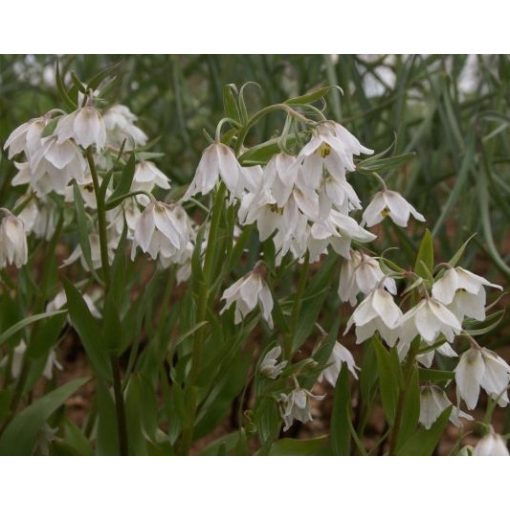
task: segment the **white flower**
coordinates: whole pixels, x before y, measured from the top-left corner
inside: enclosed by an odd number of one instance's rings
[[[96,233],[92,233],[88,235],[91,254],[91,261],[94,270],[102,267],[102,261],[99,235]],[[86,270],[91,271],[89,267],[80,245],[77,245],[71,254],[65,259],[64,259],[61,267],[69,266],[79,259],[83,268]],[[108,240],[108,257],[110,265],[113,261],[114,257],[114,249],[117,245],[119,239],[111,236]]]
[[[455,377],[458,394],[466,403],[467,407],[471,410],[475,408],[479,397],[480,387],[484,389],[488,395],[497,401],[498,405],[505,407],[508,403],[507,388],[510,382],[510,366],[500,357],[495,353],[485,348],[473,347],[463,353],[455,370]]]
[[[49,117],[44,116],[32,119],[16,128],[10,135],[4,145],[4,150],[8,150],[8,158],[11,159],[22,151],[25,152],[26,157],[30,158],[33,153],[39,146],[42,133],[49,120]]]
[[[259,370],[262,374],[271,379],[276,379],[282,372],[288,363],[286,360],[284,360],[278,363],[278,358],[281,356],[282,350],[280,346],[276,346],[267,352],[260,364]]]
[[[366,295],[370,292],[384,279],[384,287],[392,294],[396,295],[396,285],[394,279],[386,276],[380,268],[378,260],[363,253],[355,250],[350,251],[350,259],[345,260],[342,265],[338,290],[338,294],[342,302],[350,302],[351,306],[355,305],[357,301],[357,296],[360,292]]]
[[[310,407],[310,398],[318,400],[322,400],[325,396],[316,396],[309,391],[301,388],[296,388],[289,394],[281,394],[279,399],[281,415],[284,421],[284,431],[288,430],[295,419],[303,423],[309,422],[313,419]]]
[[[196,171],[195,175],[184,197],[185,200],[199,193],[206,195],[213,189],[220,177],[225,184],[227,188],[233,196],[238,196],[241,171],[241,167],[232,149],[222,143],[216,142],[205,149]]]
[[[46,308],[46,312],[53,312],[57,311],[61,309],[66,305],[67,301],[67,297],[65,291],[61,289],[55,296],[52,300],[47,303]],[[101,318],[101,314],[95,305],[93,297],[87,293],[83,293],[82,296],[89,310],[93,316],[99,319]]]
[[[318,125],[315,129],[310,141],[304,146],[300,152],[299,157],[303,162],[303,175],[309,185],[316,188],[319,184],[323,174],[323,168],[326,168],[331,175],[338,179],[343,179],[347,171],[355,171],[353,156],[363,154],[372,154],[373,151],[362,146],[359,142],[349,131],[339,124],[331,121],[327,121]]]
[[[228,288],[224,292],[221,299],[225,300],[225,304],[219,314],[223,314],[235,301],[236,306],[235,311],[235,324],[240,323],[248,313],[252,311],[258,303],[264,318],[270,328],[274,328],[271,313],[273,306],[273,299],[268,286],[264,279],[265,267],[259,262],[251,272],[241,278]]]
[[[11,369],[11,374],[14,379],[16,379],[20,376],[22,368],[24,355],[27,348],[26,343],[22,339],[19,344],[14,348],[12,356]]]
[[[136,146],[145,145],[147,141],[147,136],[140,128],[136,126],[137,116],[132,113],[127,106],[118,104],[111,107],[105,112],[103,117],[106,130],[106,136],[108,144],[116,148],[120,148],[124,140],[126,149],[132,149]]]
[[[4,268],[8,265],[14,264],[18,269],[27,263],[28,256],[27,241],[23,221],[14,215],[8,210],[4,208],[0,208],[0,268]]]
[[[154,259],[158,258],[158,254],[165,258],[172,257],[181,250],[185,249],[189,239],[189,232],[186,224],[183,220],[181,207],[174,205],[170,205],[157,201],[152,201],[145,209],[138,219],[134,233],[134,239],[132,251],[132,259],[134,259],[137,245]]]
[[[399,327],[400,331],[399,335],[403,343],[408,347],[413,339],[419,334],[427,344],[432,344],[442,332],[448,342],[453,342],[455,335],[460,333],[461,325],[458,319],[441,303],[435,299],[427,297],[423,299],[414,307],[404,314],[400,321]]]
[[[510,454],[505,441],[502,436],[494,432],[491,426],[490,432],[481,439],[479,441],[475,447],[473,451],[473,456],[509,456]]]
[[[57,136],[59,144],[66,140],[73,139],[79,145],[84,148],[95,145],[98,152],[104,148],[106,141],[106,129],[104,120],[100,112],[93,105],[86,105],[69,114],[62,116],[59,120],[54,133]]]
[[[447,407],[452,406],[449,420],[456,426],[461,426],[460,418],[470,420],[474,419],[471,416],[461,411],[451,403],[443,390],[436,386],[432,386],[428,385],[421,388],[420,397],[420,409],[419,422],[427,429],[429,429]]]
[[[156,166],[152,161],[140,160],[135,167],[135,172],[131,189],[134,191],[142,190],[150,193],[155,186],[166,190],[170,189],[170,179],[160,170]]]
[[[485,312],[486,294],[484,286],[489,286],[502,290],[501,286],[491,283],[486,279],[460,267],[455,267],[447,270],[442,277],[433,284],[432,291],[433,297],[445,304],[458,318],[461,321],[467,316],[480,321],[485,320]]]
[[[51,349],[49,353],[44,367],[43,376],[50,381],[53,377],[53,369],[55,366],[59,371],[63,369],[62,365],[57,361],[55,350]]]
[[[319,378],[319,382],[324,378],[331,386],[335,387],[339,375],[344,363],[355,379],[359,379],[356,372],[360,368],[356,366],[355,361],[350,351],[337,341],[334,346],[328,362],[328,366],[324,369]]]
[[[424,222],[425,218],[408,202],[397,192],[389,190],[384,190],[375,194],[372,200],[363,213],[363,222],[369,227],[373,226],[381,222],[386,216],[390,216],[394,223],[402,227],[406,227],[408,223],[411,214],[416,220]]]
[[[32,233],[38,238],[50,240],[55,232],[58,218],[58,212],[56,204],[51,200],[40,199],[32,198],[22,209],[18,216],[23,222],[27,234]],[[17,201],[16,206],[22,204],[27,198],[27,196],[23,196]]]
[[[393,298],[387,291],[380,287],[373,289],[369,294],[358,306],[354,311],[347,324],[345,334],[354,323],[356,326],[356,333],[357,343],[361,343],[372,336],[377,330],[390,347],[394,345],[399,334],[398,325],[402,315],[400,308],[394,303]]]

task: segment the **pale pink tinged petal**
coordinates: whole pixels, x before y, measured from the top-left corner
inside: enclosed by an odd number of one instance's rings
[[[259,294],[259,302],[262,308],[264,318],[272,330],[273,324],[271,313],[273,308],[273,298],[270,291],[268,287],[264,284]]]
[[[457,275],[455,269],[451,268],[446,271],[442,277],[433,284],[432,289],[432,296],[439,301],[446,305],[450,304],[453,300],[455,296],[456,291],[458,287],[457,282]]]
[[[259,232],[259,237],[261,241],[265,241],[274,231],[277,228],[279,219],[280,219],[277,213],[273,213],[269,207],[264,207],[261,212],[257,220],[257,228]]]
[[[69,141],[65,141],[61,143],[56,143],[56,140],[54,140],[45,154],[45,158],[58,169],[62,169],[72,161],[76,156],[77,148],[73,143]]]
[[[181,245],[179,234],[175,224],[168,211],[167,212],[167,208],[164,204],[156,203],[153,210],[153,215],[154,223],[156,227],[170,242],[176,249],[180,249]]]
[[[455,377],[458,393],[466,403],[467,407],[471,410],[475,408],[478,400],[480,389],[480,382],[483,376],[485,368],[480,350],[470,349],[463,354],[455,370]]]
[[[334,232],[331,232],[324,224],[318,223],[317,222],[312,225],[311,230],[310,232],[313,238],[319,240],[324,240],[329,239]]]
[[[28,129],[33,121],[29,121],[24,123],[19,126],[10,134],[5,143],[3,148],[6,150],[9,148],[9,152],[8,157],[10,159],[21,151],[25,145],[26,133]]]
[[[76,142],[83,147],[87,148],[94,143],[97,129],[95,110],[91,107],[84,107],[77,111],[77,112],[73,122],[73,131]]]
[[[73,129],[74,120],[76,116],[76,112],[60,117],[55,130],[55,134],[57,135],[57,140],[59,144],[64,141],[74,137],[74,127]]]
[[[236,192],[240,176],[240,166],[232,150],[224,144],[217,144],[219,167],[219,171],[222,178],[230,192]]]
[[[22,185],[26,184],[30,182],[32,177],[29,162],[24,162],[20,163],[18,162],[14,162],[15,167],[18,169],[18,172],[12,180],[11,183],[14,186]]]

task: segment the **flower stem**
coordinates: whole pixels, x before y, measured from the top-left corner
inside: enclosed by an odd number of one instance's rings
[[[94,161],[91,146],[85,152],[92,178],[97,207],[97,212],[101,257],[103,276],[106,295],[110,286],[110,271],[108,251],[106,212],[104,197],[101,192],[97,171]],[[110,361],[112,372],[115,401],[119,449],[120,455],[129,455],[127,432],[127,426],[122,388],[122,379],[119,360],[113,353],[110,357]]]

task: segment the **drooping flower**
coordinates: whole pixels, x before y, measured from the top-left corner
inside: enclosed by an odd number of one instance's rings
[[[486,292],[484,286],[489,286],[502,290],[501,286],[491,283],[486,279],[460,267],[456,267],[447,269],[443,276],[433,284],[432,291],[433,297],[447,306],[457,317],[461,322],[465,316],[481,321],[485,320],[485,314]]]
[[[400,331],[399,335],[403,344],[409,346],[413,339],[419,334],[427,344],[433,344],[440,334],[444,335],[448,342],[453,342],[455,335],[460,333],[461,325],[458,319],[441,303],[434,298],[426,297],[421,300],[418,304],[409,310],[402,316],[399,326]]]
[[[259,261],[251,272],[241,278],[228,288],[224,292],[221,299],[225,300],[225,304],[219,314],[223,314],[235,302],[235,324],[240,323],[246,315],[247,315],[259,304],[262,314],[269,327],[273,329],[273,322],[271,313],[273,306],[273,299],[267,283],[265,282],[264,275],[266,270],[264,265]]]
[[[8,210],[4,208],[0,208],[0,268],[4,268],[8,265],[14,264],[18,269],[27,263],[28,255],[27,242],[25,228],[22,220],[15,216]]]
[[[475,408],[479,399],[480,388],[484,388],[488,395],[497,401],[498,405],[504,407],[509,403],[507,389],[510,382],[510,366],[502,358],[492,351],[485,348],[472,347],[463,353],[455,370],[455,378],[458,394],[466,403],[467,407],[471,410]]]
[[[282,355],[282,350],[280,346],[276,346],[267,352],[260,364],[259,370],[262,374],[271,379],[276,379],[282,372],[287,365],[289,363],[285,360],[278,362],[278,358]]]
[[[239,186],[241,171],[241,167],[232,149],[226,145],[218,142],[215,142],[205,149],[203,153],[194,177],[190,185],[183,198],[185,200],[197,194],[206,195],[212,190],[220,178],[225,184],[227,188],[233,196],[238,196],[240,191]]]
[[[396,285],[394,279],[385,275],[381,269],[378,260],[359,251],[351,250],[350,257],[343,262],[341,270],[338,291],[338,295],[343,302],[349,302],[353,307],[357,301],[357,296],[360,292],[367,296],[384,278],[383,286],[392,294],[396,295]]]
[[[133,114],[127,106],[118,104],[106,110],[103,117],[106,130],[106,135],[107,143],[115,148],[120,148],[124,142],[125,147],[130,150],[137,146],[144,146],[147,142],[147,136],[140,128],[136,126],[137,116]]]
[[[402,315],[400,308],[395,304],[392,295],[382,288],[377,287],[359,304],[348,321],[345,333],[350,329],[354,323],[356,326],[356,335],[357,343],[361,343],[373,335],[377,331],[390,347],[395,345],[399,332],[398,326]]]
[[[8,150],[8,158],[11,159],[21,152],[24,152],[27,158],[30,158],[34,152],[39,146],[42,133],[49,120],[47,116],[34,118],[16,128],[8,137],[4,145],[4,150]]]
[[[145,253],[148,253],[154,260],[160,255],[165,258],[173,257],[179,251],[185,249],[189,239],[189,233],[186,223],[182,221],[180,206],[172,205],[157,201],[152,201],[145,209],[138,219],[136,225],[134,233],[134,239],[132,247],[132,256],[133,260],[138,245]]]
[[[35,197],[30,199],[25,194],[17,201],[16,206],[26,203],[18,216],[23,222],[27,234],[33,233],[36,237],[41,239],[50,240],[56,229],[58,218],[58,214],[57,205],[51,200],[43,198],[39,199]],[[28,203],[25,202],[28,198]]]
[[[64,290],[60,290],[51,301],[48,302],[46,306],[46,312],[53,312],[57,311],[61,309],[65,306],[67,302],[67,298],[66,294]],[[97,308],[95,304],[94,299],[92,295],[88,293],[82,293],[82,296],[89,310],[93,316],[99,319],[101,318],[101,313]]]
[[[66,140],[73,139],[77,144],[86,149],[90,146],[95,145],[98,151],[104,148],[106,141],[106,129],[103,117],[99,111],[91,104],[87,104],[71,113],[61,117],[58,122],[54,133],[57,137],[57,142],[60,144]]]
[[[298,387],[289,394],[281,394],[279,399],[280,407],[280,413],[284,421],[284,431],[288,430],[295,419],[303,423],[307,423],[313,419],[310,406],[310,399],[322,400],[325,396],[318,396],[313,394],[309,391]]]
[[[427,429],[429,429],[447,407],[452,406],[449,420],[456,426],[460,426],[462,424],[460,418],[468,420],[474,419],[468,414],[463,412],[452,404],[443,390],[436,386],[428,385],[421,388],[420,397],[420,409],[419,422]]]
[[[325,379],[331,386],[335,387],[339,375],[344,363],[355,379],[359,378],[355,370],[359,370],[350,351],[339,342],[336,341],[326,367],[321,374],[319,380]]]
[[[98,233],[92,233],[88,235],[92,267],[94,269],[98,269],[102,267],[102,259],[101,254],[100,239]],[[80,260],[82,267],[89,272],[91,269],[84,254],[80,245],[77,245],[75,248],[67,258],[63,260],[62,267],[66,267],[74,263],[75,261]],[[109,237],[108,242],[107,250],[109,262],[111,264],[114,258],[114,250],[118,243],[118,237]]]
[[[151,192],[155,186],[166,190],[170,189],[170,179],[160,170],[156,166],[153,162],[146,160],[140,160],[135,167],[135,173],[133,178],[133,182],[131,187],[133,191],[143,190],[141,191]]]
[[[473,451],[473,456],[509,456],[510,454],[506,442],[501,435],[497,434],[491,427],[489,433],[479,440]]]
[[[397,192],[389,190],[383,190],[375,194],[370,203],[363,212],[363,221],[369,228],[381,222],[388,215],[394,223],[402,227],[407,227],[408,222],[411,215],[418,221],[424,222],[425,218],[408,202]]]

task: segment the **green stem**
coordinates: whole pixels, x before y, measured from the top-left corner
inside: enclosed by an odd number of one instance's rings
[[[106,212],[104,197],[101,192],[97,171],[93,157],[92,149],[90,146],[86,151],[86,156],[89,166],[93,182],[97,208],[97,212],[102,268],[106,296],[110,286],[110,269],[108,251]],[[120,455],[129,455],[127,432],[127,426],[122,387],[122,379],[119,360],[113,353],[110,357],[110,361],[112,372],[115,401],[117,423],[117,427]]]

